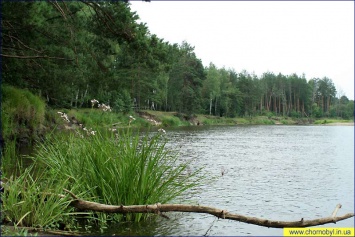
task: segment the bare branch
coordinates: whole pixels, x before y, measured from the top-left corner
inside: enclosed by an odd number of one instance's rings
[[[12,39],[16,39],[15,40],[24,47],[28,49],[32,50],[38,53],[43,53],[40,51],[30,47],[22,42],[21,40],[14,36],[6,34],[7,33],[3,33],[3,35],[8,37]]]
[[[154,213],[159,215],[163,212],[182,212],[205,213],[215,216],[219,218],[233,220],[245,223],[261,226],[274,228],[297,227],[305,227],[323,225],[328,223],[332,223],[354,217],[354,213],[348,213],[342,216],[336,217],[334,213],[329,217],[321,218],[310,220],[304,220],[302,217],[300,221],[278,221],[246,216],[237,214],[233,214],[221,209],[213,208],[215,207],[178,204],[165,204],[143,205],[135,205],[125,206],[121,205],[119,206],[102,204],[94,202],[79,199],[74,194],[70,193],[71,197],[76,197],[72,202],[71,205],[81,210],[89,210],[98,212],[113,213]],[[342,205],[337,205],[337,211]]]
[[[332,217],[335,217],[338,211],[342,206],[341,204],[337,204],[335,209],[332,214]]]
[[[59,57],[42,56],[26,56],[16,55],[12,55],[0,54],[1,57],[10,58],[27,59],[44,58],[49,59],[64,60],[69,61],[73,61],[74,59],[63,58]]]
[[[64,12],[60,6],[57,2],[58,1],[49,1],[49,3],[53,5],[59,12],[65,20],[67,20],[66,16]]]

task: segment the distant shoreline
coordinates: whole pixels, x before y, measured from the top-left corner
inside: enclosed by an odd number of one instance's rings
[[[318,125],[331,126],[354,126],[354,122],[334,122],[336,123],[332,123],[320,124]]]

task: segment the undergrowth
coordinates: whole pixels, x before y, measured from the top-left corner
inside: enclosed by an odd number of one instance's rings
[[[5,222],[9,222],[15,226],[26,226],[42,228],[50,228],[57,227],[62,223],[69,223],[69,217],[70,213],[73,209],[69,206],[70,201],[69,198],[58,196],[63,192],[62,187],[66,186],[68,179],[60,179],[48,178],[45,172],[41,172],[36,175],[33,174],[33,165],[24,170],[22,174],[16,178],[12,176],[6,180],[3,193],[1,193],[2,206],[2,210],[5,216]]]
[[[1,89],[2,97],[1,115],[2,117],[2,133],[4,140],[12,140],[16,137],[24,136],[32,138],[36,136],[40,128],[40,125],[44,123],[45,117],[45,113],[46,105],[44,101],[39,97],[31,93],[29,90],[16,88],[8,85],[2,85]]]

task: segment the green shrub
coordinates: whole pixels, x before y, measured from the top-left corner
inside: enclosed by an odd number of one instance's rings
[[[285,125],[289,125],[291,123],[286,119],[281,119],[281,121],[280,122]]]
[[[45,117],[45,110],[46,106],[44,101],[39,97],[34,95],[26,89],[20,89],[7,85],[3,85],[1,89],[2,97],[2,123],[3,135],[5,140],[12,139],[21,135],[22,136],[35,137],[40,127],[40,125],[44,123]]]
[[[300,118],[301,116],[301,112],[298,112],[294,110],[293,109],[290,113],[290,117],[295,118]]]
[[[213,125],[215,121],[216,120],[206,118],[202,120],[202,124],[207,125]]]
[[[272,112],[269,112],[269,111],[264,114],[266,115],[268,119],[270,119],[276,115]]]
[[[162,120],[162,125],[165,127],[180,126],[182,124],[181,120],[177,117],[171,116],[173,117],[163,117]]]

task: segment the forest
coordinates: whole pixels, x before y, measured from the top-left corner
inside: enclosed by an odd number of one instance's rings
[[[195,125],[187,120],[200,116],[209,117],[202,124],[221,124],[235,117],[252,125],[254,117],[284,117],[283,120],[321,120],[324,125],[331,118],[353,120],[355,103],[337,90],[331,78],[307,78],[303,75],[266,72],[259,76],[242,69],[219,68],[212,62],[205,66],[188,42],[171,43],[150,32],[146,23],[141,23],[138,14],[131,10],[129,1],[1,1],[1,33],[0,154],[1,158],[0,177],[0,188],[2,211],[2,236],[26,236],[28,231],[44,233],[48,235],[101,235],[113,224],[115,231],[118,223],[153,221],[158,217],[168,217],[162,212],[195,212],[213,215],[216,219],[228,219],[255,225],[275,228],[316,226],[352,218],[354,213],[335,216],[341,207],[339,203],[330,217],[298,221],[271,221],[267,219],[250,217],[203,205],[184,205],[191,198],[184,196],[186,190],[200,190],[224,175],[224,169],[215,177],[185,158],[180,161],[177,153],[168,146],[163,127]],[[149,112],[170,115],[157,121],[143,115]],[[31,148],[30,154],[22,154],[21,146]],[[153,122],[158,129],[152,133],[148,132]],[[146,133],[137,132],[139,127],[148,128]],[[22,163],[22,158],[29,160],[30,164]],[[184,204],[174,204],[181,199]],[[146,222],[154,227],[154,222]]]
[[[165,111],[174,111],[191,116],[195,114],[206,114],[226,117],[267,115],[316,118],[327,117],[352,118],[354,114],[354,102],[337,91],[332,79],[327,77],[319,78],[305,78],[305,75],[286,75],[265,72],[261,77],[242,69],[218,68],[212,62],[206,67],[194,52],[194,47],[187,42],[176,43],[172,44],[151,33],[145,23],[139,23],[139,14],[131,11],[129,1],[100,1],[90,2],[86,1],[14,2],[1,1],[2,18],[1,57],[2,83],[21,88],[26,88],[45,99],[46,103],[53,108],[91,108],[90,100],[95,99],[112,107],[115,112],[127,112],[133,110],[149,109]]]

